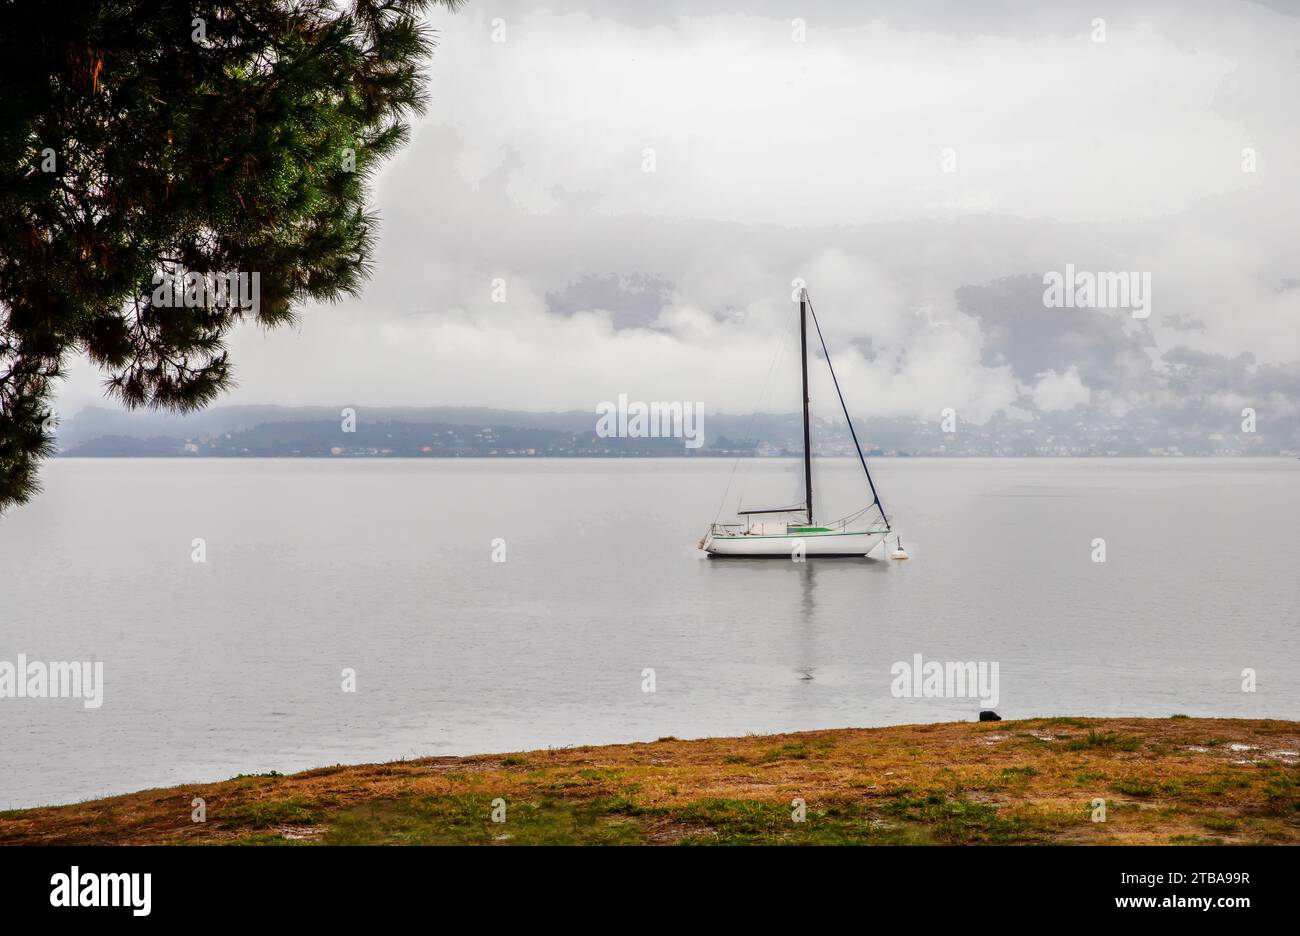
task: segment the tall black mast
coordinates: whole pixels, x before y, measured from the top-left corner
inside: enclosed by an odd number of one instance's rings
[[[807,289],[801,289],[800,294],[801,359],[802,373],[804,466],[807,520],[809,526],[813,526],[813,505],[809,413],[808,369],[807,356]]]

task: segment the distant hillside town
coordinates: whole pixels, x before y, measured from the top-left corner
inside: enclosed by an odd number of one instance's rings
[[[184,415],[88,408],[58,424],[59,454],[66,457],[631,457],[790,456],[803,451],[799,414],[705,415],[703,446],[688,448],[680,438],[618,438],[598,435],[595,414],[577,411],[544,413],[460,407],[382,408],[230,406]],[[1069,414],[1036,415],[1032,420],[996,418],[981,424],[952,420],[868,419],[854,422],[866,453],[877,456],[992,456],[1095,457],[1300,455],[1300,430],[1294,425],[1272,426],[1264,417],[1248,432],[1228,412],[1220,424],[1165,424],[1141,419],[1102,421]],[[818,420],[814,430],[814,454],[845,457],[855,452],[846,424]]]

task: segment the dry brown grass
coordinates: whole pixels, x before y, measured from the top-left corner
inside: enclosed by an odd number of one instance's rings
[[[562,749],[319,769],[285,777],[251,777],[144,792],[64,806],[0,813],[0,843],[205,843],[306,844],[322,842],[472,843],[815,843],[1038,842],[1127,844],[1181,842],[1300,843],[1300,722],[1172,718],[1168,719],[1043,719],[1014,722],[936,724]],[[499,797],[507,802],[507,823],[491,822],[491,803]],[[207,822],[190,821],[193,797],[207,801]],[[806,801],[807,822],[791,821],[791,802]],[[1091,803],[1106,800],[1105,822],[1091,821]]]

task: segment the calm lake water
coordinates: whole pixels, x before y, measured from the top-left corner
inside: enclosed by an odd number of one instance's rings
[[[607,742],[975,718],[977,700],[894,698],[890,665],[913,659],[999,662],[1001,715],[1300,716],[1300,463],[1291,460],[874,460],[878,486],[912,560],[729,561],[704,559],[694,545],[717,513],[734,464],[726,460],[62,460],[46,465],[44,495],[0,521],[0,659],[104,661],[104,705],[89,711],[78,700],[0,699],[0,808],[60,802],[150,787],[333,764]],[[727,512],[741,483],[749,506],[798,491],[797,460],[751,460],[739,465]],[[830,518],[860,506],[865,485],[855,462],[827,458],[815,468]],[[1258,692],[1241,691],[1246,667],[1257,670]],[[1093,562],[1093,539],[1105,538],[1107,562]],[[194,538],[206,541],[206,563],[192,562]],[[356,672],[356,692],[341,691],[343,669]],[[492,561],[497,538],[505,540],[506,562]],[[642,691],[646,668],[654,669],[655,693]]]

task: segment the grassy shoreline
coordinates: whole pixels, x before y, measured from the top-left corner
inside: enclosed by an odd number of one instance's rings
[[[983,723],[952,723],[584,747],[314,769],[290,776],[266,775],[147,791],[69,805],[0,812],[0,844],[950,844],[1029,844],[1300,843],[1300,721],[1199,719],[1176,716],[1166,719],[1051,718]],[[205,801],[206,822],[192,821],[194,797]],[[1094,800],[1105,799],[1105,821],[1094,821]],[[804,801],[804,821],[795,821],[796,800]]]

